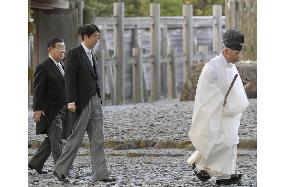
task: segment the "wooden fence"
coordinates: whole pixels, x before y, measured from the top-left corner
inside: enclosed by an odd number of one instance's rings
[[[183,62],[183,81],[188,74],[188,70],[192,64],[206,61],[214,55],[220,52],[221,46],[222,29],[224,25],[224,17],[222,17],[222,9],[221,5],[213,5],[213,16],[204,24],[208,24],[212,25],[213,31],[213,53],[208,54],[208,46],[199,46],[198,53],[194,53],[194,44],[193,33],[194,21],[200,17],[193,17],[193,6],[190,4],[183,4],[183,16],[177,17],[160,17],[160,4],[154,3],[150,4],[150,17],[124,17],[124,2],[115,2],[113,8],[113,17],[99,17],[91,18],[94,24],[101,26],[101,38],[99,48],[96,52],[98,57],[100,73],[102,78],[101,81],[103,99],[103,103],[106,104],[106,85],[109,89],[110,97],[112,105],[124,104],[126,101],[124,88],[125,86],[125,68],[126,64],[132,64],[132,102],[147,102],[160,100],[162,94],[168,98],[177,98],[177,62]],[[168,27],[181,27],[183,31],[183,54],[177,56],[177,49],[171,46],[167,34]],[[139,44],[138,37],[138,30],[142,28],[150,29],[151,41],[150,54],[143,56],[142,48]],[[132,50],[132,56],[128,57],[125,54],[125,42],[124,33],[126,28],[134,28],[134,46]],[[110,56],[106,40],[106,29],[114,29],[114,55]],[[146,84],[146,76],[144,67],[147,63],[151,63],[151,86],[148,88]]]

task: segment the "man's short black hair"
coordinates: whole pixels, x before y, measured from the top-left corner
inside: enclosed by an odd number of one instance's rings
[[[92,24],[86,24],[84,25],[80,27],[79,26],[78,33],[81,37],[83,41],[84,37],[84,35],[87,35],[89,38],[93,33],[98,32],[100,33],[100,31],[98,27],[96,25]]]
[[[50,48],[50,47],[55,48],[56,46],[55,47],[56,43],[64,42],[64,40],[60,38],[53,38],[49,40],[47,44],[47,47]]]

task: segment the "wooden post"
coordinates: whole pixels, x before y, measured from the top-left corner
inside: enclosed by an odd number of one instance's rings
[[[226,24],[226,30],[234,28],[237,28],[237,22],[236,5],[237,2],[236,1],[226,0],[225,0],[225,4],[226,8],[225,6],[226,23],[225,26]]]
[[[221,51],[222,33],[222,26],[221,22],[222,14],[222,5],[213,5],[213,52],[216,52],[218,55]]]
[[[115,92],[114,77],[113,73],[112,66],[108,65],[106,66],[105,67],[105,77],[104,84],[105,88],[104,90],[106,94],[106,88],[110,89],[109,90],[112,101],[112,105],[115,105],[116,101],[115,103],[116,96],[115,98]],[[99,50],[102,50],[104,53],[104,60],[106,61],[110,59],[110,56],[107,48],[106,35],[106,30],[104,26],[101,30],[101,37],[99,45]]]
[[[168,98],[177,98],[177,75],[176,71],[177,55],[176,48],[172,48],[171,51],[171,59],[172,59],[170,63],[169,63],[167,67],[168,75],[168,82],[167,80],[168,85],[167,94]]]
[[[106,74],[108,82],[110,93],[112,101],[112,105],[115,105],[116,101],[115,86],[114,74],[113,71],[114,73],[112,66],[109,66],[109,65],[105,67],[106,71]]]
[[[124,103],[124,97],[125,93],[124,88],[124,75],[125,71],[124,54],[124,2],[114,2],[114,15],[117,19],[117,24],[116,24],[114,29],[115,37],[115,54],[117,58],[116,79],[115,87],[116,93],[116,104],[120,104]]]
[[[83,25],[83,16],[84,2],[83,0],[78,0],[76,3],[76,5],[78,9],[78,25],[81,26]]]
[[[34,41],[34,37],[32,33],[29,33],[28,38],[29,36],[28,45],[28,76],[28,107],[31,108],[32,108],[33,102],[32,96],[33,90],[33,85],[34,77],[33,79],[34,73],[33,62],[33,58],[32,54],[34,53],[34,47],[33,45]]]
[[[131,43],[132,48],[139,48],[140,47],[139,43],[138,34],[138,27],[136,23],[133,30],[132,28]]]
[[[199,45],[198,48],[198,53],[199,51],[202,55],[202,63],[206,63],[208,56],[208,46],[206,45]]]
[[[186,57],[186,60],[184,64],[183,79],[183,81],[184,83],[189,72],[189,69],[191,62],[193,58],[193,42],[194,44],[193,37],[193,18],[192,20],[193,14],[193,5],[191,4],[183,4],[183,14],[185,21],[185,22],[183,25],[183,52]]]
[[[107,45],[106,38],[107,34],[105,26],[101,28],[100,32],[100,36],[99,49],[104,51],[104,53],[105,59],[109,59],[110,57],[107,47]]]
[[[99,78],[100,82],[101,94],[103,105],[105,104],[105,57],[104,52],[103,50],[99,50],[98,52],[97,50],[98,64],[99,72],[100,80]]]
[[[160,39],[161,41],[160,21],[160,4],[155,3],[151,3],[150,6],[150,15],[154,20],[154,24],[150,26],[151,36],[151,51],[154,58],[154,62],[152,65],[152,78],[151,97],[151,101],[156,101],[160,99],[161,82],[160,75],[160,54],[161,46]]]
[[[162,48],[161,53],[162,58],[164,61],[167,57],[168,53],[168,37],[167,33],[168,33],[167,25],[165,22],[163,29],[162,27],[162,31],[161,48]],[[166,98],[167,94],[167,63],[163,62],[164,63],[161,63],[161,95],[165,96]]]
[[[83,16],[83,23],[86,24],[94,24],[95,22],[95,8],[91,7],[84,7]]]
[[[137,63],[133,64],[133,93],[133,101],[137,103],[139,102],[143,102],[144,101],[143,96],[144,91],[143,88],[143,77],[142,60],[142,49],[140,48],[133,48],[133,56],[137,57],[136,58],[136,62]]]
[[[147,84],[146,75],[146,71],[142,65],[142,76],[143,82],[142,80],[143,86],[143,98],[144,102],[149,102],[149,97],[148,86],[145,84]]]

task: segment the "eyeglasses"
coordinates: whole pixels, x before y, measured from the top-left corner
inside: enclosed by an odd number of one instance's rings
[[[56,46],[55,49],[59,51],[65,51],[65,46]]]
[[[95,35],[95,38],[99,40],[100,39],[100,35]]]

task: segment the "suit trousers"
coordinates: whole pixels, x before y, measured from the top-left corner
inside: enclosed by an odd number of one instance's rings
[[[93,180],[100,180],[105,179],[109,177],[108,169],[107,168],[105,155],[103,147],[104,143],[103,124],[103,118],[101,100],[97,93],[96,95],[91,98],[87,106],[83,110],[78,117],[74,123],[71,135],[67,138],[66,143],[63,149],[62,154],[56,164],[54,171],[60,176],[68,176],[71,167],[77,154],[78,150],[81,145],[86,131],[87,131],[88,136],[90,144],[91,161],[92,169],[92,176]]]
[[[48,127],[47,132],[47,136],[41,144],[39,148],[35,154],[29,162],[29,166],[42,170],[44,164],[52,152],[53,159],[55,164],[59,157],[60,157],[62,150],[62,144],[63,146],[62,139],[62,125],[64,121],[64,117],[65,109],[60,109],[54,119],[52,120],[50,125]]]

